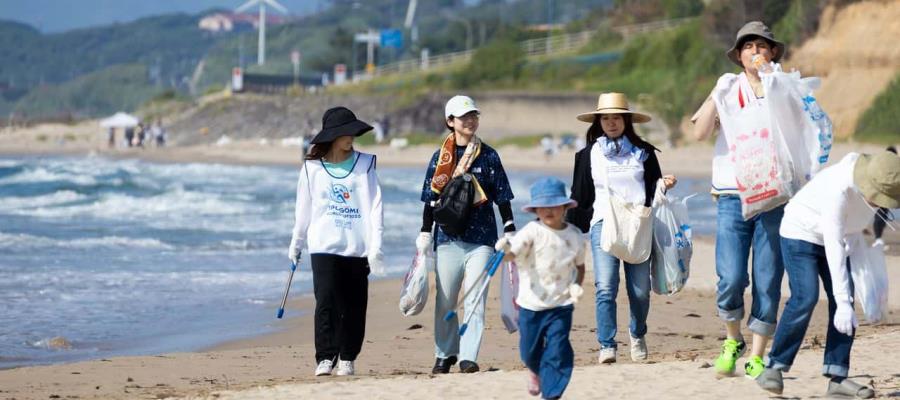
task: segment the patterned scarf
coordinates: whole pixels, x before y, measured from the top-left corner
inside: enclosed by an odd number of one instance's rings
[[[431,183],[431,190],[439,195],[451,179],[466,173],[480,153],[482,141],[478,137],[473,135],[460,159],[455,161],[456,147],[455,134],[451,132],[441,145],[438,161]],[[473,201],[473,205],[478,206],[486,202],[488,199],[476,178],[472,176],[475,185],[476,191]]]
[[[610,139],[606,136],[600,136],[597,140],[606,158],[610,159],[613,157],[622,157],[630,155],[643,163],[650,155],[644,149],[634,146],[626,136],[623,135],[616,139]]]

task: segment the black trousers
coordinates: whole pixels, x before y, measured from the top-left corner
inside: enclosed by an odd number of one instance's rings
[[[364,341],[368,292],[368,281],[369,267],[366,258],[358,257],[347,257],[329,254],[311,254],[311,262],[313,274],[314,292],[316,302],[314,327],[315,333],[316,363],[328,359],[334,360],[339,356],[341,360],[352,361],[356,359]]]

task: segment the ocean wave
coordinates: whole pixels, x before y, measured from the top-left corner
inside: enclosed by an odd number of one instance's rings
[[[114,247],[119,248],[124,246],[148,249],[172,250],[176,247],[153,238],[133,238],[117,236],[109,236],[94,238],[64,239],[57,239],[46,237],[23,234],[13,234],[0,232],[0,249],[15,250],[25,250],[55,248],[84,249],[103,247]]]
[[[50,194],[38,196],[14,197],[0,197],[0,210],[10,209],[44,207],[64,204],[82,200],[88,197],[72,190],[61,190]]]

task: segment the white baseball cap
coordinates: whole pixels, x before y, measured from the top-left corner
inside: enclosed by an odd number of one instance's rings
[[[474,100],[467,96],[461,95],[456,95],[447,102],[445,108],[445,118],[454,117],[460,117],[470,112],[474,111],[479,112]]]

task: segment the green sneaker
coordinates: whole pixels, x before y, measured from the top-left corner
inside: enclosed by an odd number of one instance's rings
[[[722,351],[718,358],[715,361],[715,370],[720,375],[733,375],[735,370],[737,360],[743,355],[746,347],[745,342],[738,342],[737,340],[729,338],[725,340],[722,346]]]
[[[756,378],[760,376],[765,369],[765,365],[761,357],[757,356],[751,356],[749,360],[745,363],[744,367],[745,371],[745,377],[755,380]]]

